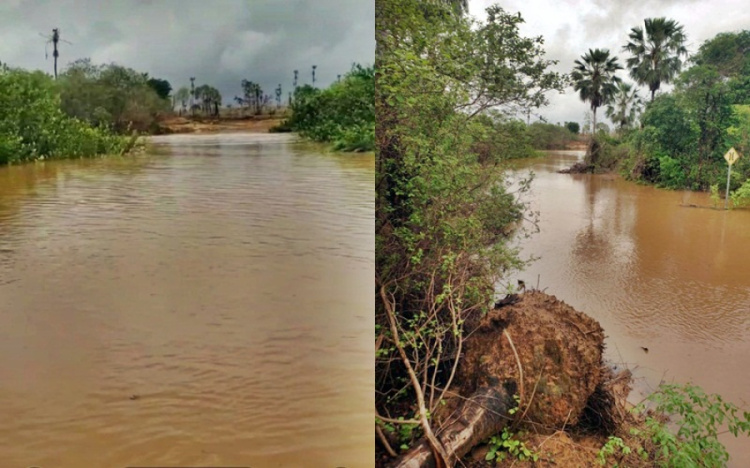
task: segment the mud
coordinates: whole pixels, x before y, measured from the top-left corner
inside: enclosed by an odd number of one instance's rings
[[[509,380],[518,382],[520,403],[526,413],[525,419],[533,424],[554,428],[567,424],[576,425],[589,397],[600,383],[604,333],[598,322],[551,296],[538,291],[523,294],[517,303],[493,310],[484,317],[476,330],[467,340],[458,376],[462,395],[470,395],[480,386],[490,386]]]
[[[459,466],[477,467],[498,466],[554,466],[589,467],[600,466],[596,455],[611,435],[622,438],[630,447],[642,447],[647,450],[653,449],[631,435],[631,428],[643,428],[643,418],[633,414],[627,399],[631,389],[632,375],[628,369],[617,371],[603,362],[604,331],[598,322],[554,297],[539,291],[531,291],[521,295],[508,297],[482,318],[465,326],[466,338],[452,394],[434,416],[438,435],[447,427],[452,419],[461,418],[461,404],[477,392],[487,388],[517,388],[518,410],[509,417],[509,428],[539,459],[533,463],[511,458],[503,462],[485,461],[488,449],[484,444],[478,445],[464,457]],[[608,459],[632,466],[651,466],[634,454],[620,460]],[[376,466],[385,466],[389,459],[378,446]]]
[[[280,124],[283,119],[264,117],[260,118],[208,119],[190,119],[182,117],[171,117],[159,122],[159,133],[165,134],[180,133],[224,133],[237,132],[260,133],[268,133],[271,128]]]

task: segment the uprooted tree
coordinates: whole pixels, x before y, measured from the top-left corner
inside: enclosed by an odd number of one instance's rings
[[[491,305],[496,282],[509,272],[524,265],[508,241],[513,231],[530,214],[505,184],[502,151],[481,160],[470,150],[478,128],[473,119],[493,107],[516,112],[546,104],[545,91],[562,89],[563,78],[547,69],[553,62],[543,59],[542,38],[521,38],[517,27],[523,19],[496,6],[487,9],[487,21],[480,24],[461,16],[445,2],[410,0],[377,0],[376,5],[376,115],[376,165],[376,434],[385,450],[395,456],[394,443],[408,444],[421,435],[436,465],[451,465],[463,451],[438,439],[433,414],[448,400],[459,371],[459,356],[464,352],[466,331]],[[502,386],[483,387],[475,398],[511,397]],[[463,435],[470,440],[480,434],[470,429]],[[393,441],[393,433],[401,434],[401,440]],[[519,191],[529,186],[522,182]]]

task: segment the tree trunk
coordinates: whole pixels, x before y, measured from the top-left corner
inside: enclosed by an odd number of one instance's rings
[[[593,107],[592,111],[593,113],[593,123],[592,136],[595,136],[596,134],[596,125],[597,121],[596,116],[596,107]]]
[[[516,405],[512,396],[515,390],[509,390],[501,386],[480,388],[470,399],[465,400],[461,407],[456,411],[456,415],[452,420],[437,436],[449,457],[449,462],[451,466],[468,453],[471,449],[482,441],[499,432],[511,421],[508,411]],[[435,461],[433,453],[427,441],[422,441],[398,459],[393,463],[392,468],[412,468],[435,467]]]

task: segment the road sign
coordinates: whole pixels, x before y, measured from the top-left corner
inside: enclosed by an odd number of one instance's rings
[[[732,147],[724,156],[725,160],[727,161],[730,166],[732,165],[738,160],[740,156],[738,152]]]
[[[731,166],[739,159],[740,155],[733,147],[723,156],[728,163],[728,170],[726,191],[725,198],[725,210],[727,209],[729,196],[729,191],[731,172]]]

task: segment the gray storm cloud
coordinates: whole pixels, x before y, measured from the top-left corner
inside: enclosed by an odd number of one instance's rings
[[[498,3],[509,12],[521,12],[526,23],[521,27],[521,34],[528,36],[544,36],[547,58],[560,61],[554,69],[567,74],[571,71],[575,60],[591,48],[606,48],[619,57],[623,66],[628,54],[621,51],[631,28],[642,25],[645,18],[664,16],[676,20],[684,26],[688,41],[688,49],[691,53],[696,51],[701,43],[721,32],[750,29],[750,12],[744,0],[654,0],[645,1],[611,0],[509,0],[500,2],[493,0],[470,0],[470,13],[478,19],[483,19],[485,7]],[[549,93],[550,105],[540,112],[551,123],[570,121],[582,123],[588,106],[579,100],[571,87],[562,95]],[[619,75],[629,82],[626,70]],[[646,89],[642,86],[641,95],[646,95]]]
[[[45,40],[40,34],[50,35],[53,27],[60,27],[62,38],[70,42],[60,44],[60,68],[76,59],[89,57],[96,63],[115,62],[170,81],[174,88],[189,84],[189,77],[196,76],[196,85],[206,83],[218,88],[227,102],[240,93],[240,80],[247,79],[260,83],[268,94],[281,82],[285,95],[291,88],[294,69],[300,70],[300,83],[311,82],[311,65],[317,65],[316,84],[325,86],[350,69],[352,63],[372,64],[374,60],[374,2],[370,0],[211,0],[173,0],[65,1],[25,0],[0,3],[0,62],[31,69],[52,70],[51,51],[45,61]]]

